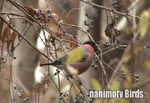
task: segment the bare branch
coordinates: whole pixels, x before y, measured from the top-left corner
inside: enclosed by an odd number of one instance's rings
[[[111,12],[124,16],[128,16],[136,18],[140,19],[139,18],[141,17],[133,15],[128,13],[124,13],[117,11],[114,10],[110,8],[108,8],[104,6],[98,5],[94,3],[88,2],[84,0],[79,0],[90,5],[95,6],[93,7],[98,7],[98,8],[106,10],[110,12]]]
[[[1,16],[0,17],[13,31],[15,31],[18,35],[18,36],[22,37],[26,42],[38,52],[45,57],[50,60],[51,60],[49,57],[37,49],[31,42],[27,40],[27,38],[20,34],[22,33],[19,32],[11,25]]]

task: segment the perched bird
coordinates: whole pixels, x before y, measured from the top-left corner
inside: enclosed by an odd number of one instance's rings
[[[62,57],[58,59],[53,62],[51,62],[40,64],[40,66],[51,65],[58,67],[61,65],[62,66],[63,64],[65,68],[64,68],[67,73],[70,73],[67,75],[78,75],[84,73],[90,66],[92,62],[94,56],[94,52],[97,48],[96,49],[96,44],[94,42],[90,41],[87,41],[85,42],[80,46],[74,49],[70,52]]]

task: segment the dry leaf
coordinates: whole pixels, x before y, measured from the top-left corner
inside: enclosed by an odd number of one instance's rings
[[[52,18],[49,20],[48,25],[51,30],[52,31],[54,35],[59,35],[60,29],[61,29],[59,24],[58,21],[58,16],[55,15],[57,14],[52,13]]]
[[[11,35],[11,52],[15,51],[14,50],[14,44],[16,37],[16,33],[14,31]]]
[[[7,34],[6,37],[7,49],[9,49],[10,44],[12,41],[12,35],[10,29],[9,29]]]
[[[30,15],[34,16],[36,14],[36,10],[31,6],[26,5],[25,4],[24,9],[27,10]]]
[[[111,22],[113,23],[108,24],[105,30],[106,37],[107,35],[114,43],[116,41],[117,37],[121,35],[121,31],[116,29],[114,26],[115,24],[115,22]]]
[[[72,42],[70,44],[71,50],[77,47],[78,46],[76,41],[75,43],[74,40],[77,40],[77,37],[75,36],[74,35],[71,39]]]
[[[9,27],[7,26],[4,30],[2,34],[1,33],[1,38],[2,42],[6,42],[5,41],[8,35],[11,35],[11,32]]]

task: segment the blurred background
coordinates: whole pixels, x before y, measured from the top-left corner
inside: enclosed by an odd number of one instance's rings
[[[150,0],[70,0],[0,0],[0,103],[149,103],[150,88],[149,84],[150,80],[150,54],[149,56],[150,48],[150,33],[149,29],[150,19]],[[97,44],[98,50],[95,54],[95,57],[91,66],[87,71],[76,78],[70,79],[58,68],[51,66],[39,67],[40,63],[51,62],[64,55],[87,40],[92,40]],[[136,90],[138,89],[144,91],[144,98],[140,99],[133,98],[131,99],[93,99],[89,97],[89,90],[105,90],[103,89],[112,90],[120,90],[129,89]]]

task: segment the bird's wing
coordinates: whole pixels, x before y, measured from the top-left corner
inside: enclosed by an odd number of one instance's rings
[[[87,59],[88,55],[88,54],[85,53],[84,47],[82,48],[83,47],[79,47],[75,49],[70,52],[66,57],[66,61],[65,62],[69,64],[72,64],[78,62],[83,62]]]

